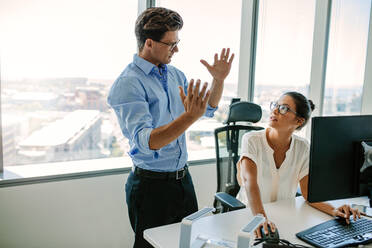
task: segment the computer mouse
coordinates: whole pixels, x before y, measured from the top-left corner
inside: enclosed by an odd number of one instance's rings
[[[277,227],[273,233],[271,230],[271,228],[268,228],[268,234],[265,234],[265,231],[263,226],[261,226],[260,231],[262,238],[268,243],[279,243],[279,233]]]

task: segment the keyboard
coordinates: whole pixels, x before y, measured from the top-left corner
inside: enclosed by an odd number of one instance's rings
[[[296,234],[298,238],[314,246],[319,247],[331,248],[336,247],[341,247],[352,246],[372,242],[372,220],[364,218],[358,219],[355,222],[351,217],[350,221],[350,225],[346,224],[345,219],[333,219],[312,227]]]

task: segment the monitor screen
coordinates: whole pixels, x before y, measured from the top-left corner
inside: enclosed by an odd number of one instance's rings
[[[364,159],[363,147],[360,142],[365,141],[370,145],[372,142],[372,115],[359,115],[357,116],[338,116],[316,117],[312,118],[310,153],[309,176],[308,202],[316,202],[355,197],[362,195],[367,195],[366,187],[372,185],[371,166],[361,174],[360,172]]]

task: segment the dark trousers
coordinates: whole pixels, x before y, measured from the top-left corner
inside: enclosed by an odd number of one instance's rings
[[[179,222],[186,216],[197,211],[198,209],[197,201],[194,188],[190,174],[188,173],[181,179],[156,179],[143,177],[131,172],[126,183],[126,198],[131,226],[135,233],[135,239],[134,248],[153,247],[143,238],[143,231],[146,229]]]

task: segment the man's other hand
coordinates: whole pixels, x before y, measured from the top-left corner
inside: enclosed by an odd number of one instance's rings
[[[217,52],[214,56],[214,61],[213,65],[211,65],[203,59],[199,61],[207,68],[207,69],[214,79],[218,82],[223,82],[228,75],[229,74],[234,57],[234,53],[233,52],[230,57],[230,53],[230,48],[223,48],[220,54],[220,58],[218,58]]]

